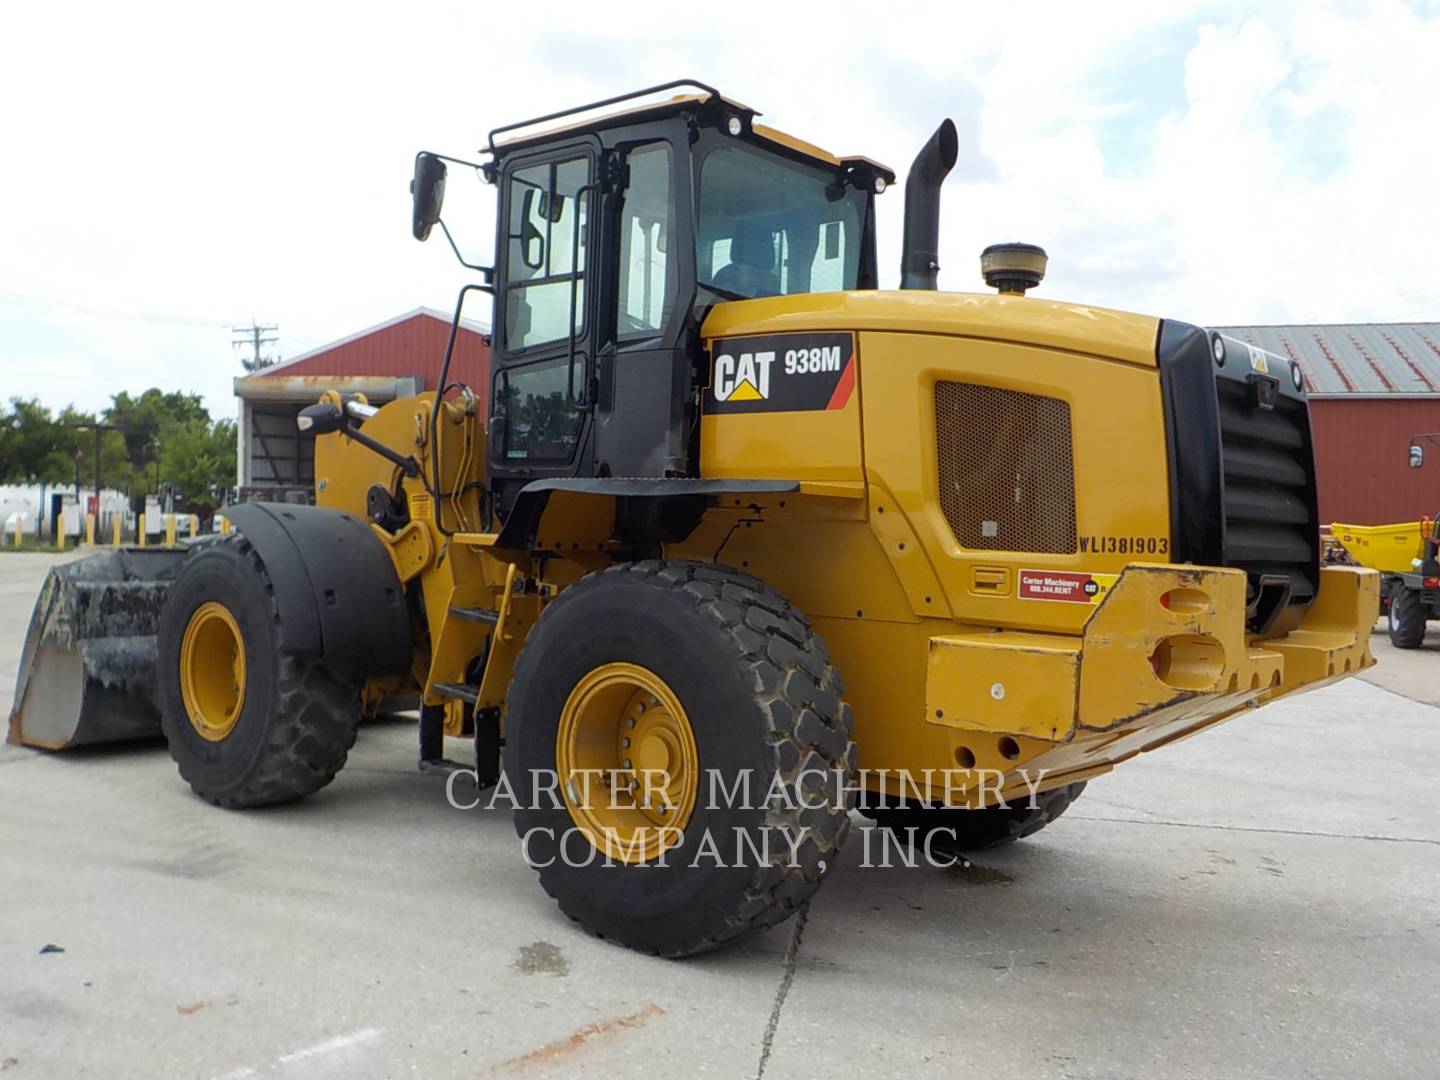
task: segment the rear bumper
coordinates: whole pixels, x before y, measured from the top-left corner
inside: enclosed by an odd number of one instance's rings
[[[1042,789],[1104,772],[1120,761],[1212,725],[1246,707],[1330,682],[1374,665],[1368,639],[1378,613],[1380,574],[1348,566],[1323,569],[1318,594],[1299,626],[1280,637],[1262,638],[1246,633],[1246,577],[1242,570],[1132,563],[1120,576],[1088,621],[1081,637],[1008,631],[934,637],[929,644],[926,721],[949,730],[954,758],[1006,773],[1005,791],[1022,790],[1020,774],[1046,770]]]

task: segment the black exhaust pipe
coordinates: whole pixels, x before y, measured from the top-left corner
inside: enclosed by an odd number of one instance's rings
[[[938,258],[940,190],[942,183],[955,164],[958,156],[958,137],[954,123],[947,117],[915,157],[906,180],[903,245],[900,288],[937,290],[939,265]]]

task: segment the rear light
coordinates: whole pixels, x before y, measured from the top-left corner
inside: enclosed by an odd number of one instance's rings
[[[1426,577],[1422,579],[1422,587],[1426,589],[1440,589],[1440,577]]]

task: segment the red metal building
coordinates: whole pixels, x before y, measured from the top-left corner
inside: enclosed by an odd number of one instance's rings
[[[450,315],[423,307],[263,370],[233,380],[239,404],[237,456],[242,497],[307,500],[314,483],[313,440],[300,435],[294,420],[300,409],[314,403],[325,389],[364,394],[373,405],[435,389],[452,320]],[[490,356],[488,330],[478,323],[462,319],[447,380],[468,385],[483,402],[488,400]]]
[[[1408,467],[1408,448],[1414,435],[1440,432],[1440,323],[1345,324],[1225,327],[1221,331],[1299,362],[1309,387],[1319,493],[1319,512],[1322,523],[1381,524],[1405,521],[1440,512],[1440,446],[1425,442],[1427,463],[1417,470]]]

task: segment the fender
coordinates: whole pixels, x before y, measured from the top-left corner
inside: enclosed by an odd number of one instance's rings
[[[270,578],[281,620],[281,645],[287,652],[324,658],[328,666],[367,678],[408,672],[413,652],[405,593],[387,551],[365,522],[348,512],[311,506],[254,502],[225,507],[224,514],[255,548]]]

